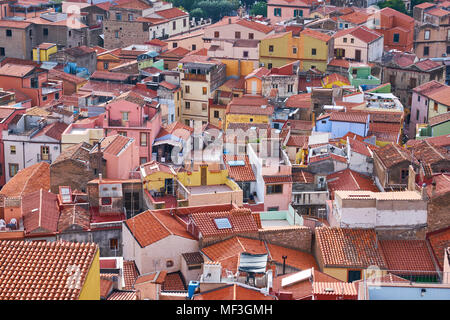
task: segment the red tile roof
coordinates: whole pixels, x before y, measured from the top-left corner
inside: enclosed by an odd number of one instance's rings
[[[401,147],[397,144],[390,143],[377,150],[374,150],[374,152],[385,166],[387,169],[403,161],[407,161],[411,162],[411,155],[409,151]]]
[[[258,227],[252,215],[251,210],[242,208],[235,208],[230,211],[224,212],[195,213],[191,215],[195,225],[204,238],[232,234],[255,233],[258,231]],[[223,229],[219,229],[215,223],[215,219],[220,219],[223,218],[227,218],[232,228]]]
[[[447,15],[450,14],[447,10],[445,10],[438,8],[434,8],[424,12],[427,14],[434,15],[432,16],[442,17]]]
[[[17,64],[7,63],[0,67],[0,75],[15,77],[19,77],[21,78],[25,76],[34,71],[36,67],[32,65],[21,65]]]
[[[306,28],[304,30],[300,32],[300,35],[303,36],[308,36],[326,42],[328,42],[331,38],[332,37],[326,34],[312,29]]]
[[[350,65],[349,61],[344,59],[340,59],[334,58],[328,64],[328,66],[334,66],[346,68],[348,69]]]
[[[286,146],[291,146],[303,148],[303,149],[307,149],[308,146],[309,136],[303,135],[290,135],[290,136],[286,144]]]
[[[310,184],[314,183],[314,174],[311,173],[303,170],[299,170],[301,171],[294,171],[292,174],[292,178],[294,183]]]
[[[153,283],[160,284],[164,283],[167,273],[167,271],[157,271],[159,272],[155,272],[139,275],[135,282],[135,285],[144,283],[149,282]]]
[[[418,67],[418,68],[424,71],[426,71],[441,67],[444,65],[440,62],[431,60],[432,59],[425,59],[414,64]]]
[[[149,44],[163,47],[168,45],[167,43],[161,40],[157,39],[153,39],[151,40],[146,42],[146,44]]]
[[[358,25],[365,23],[369,19],[370,15],[362,12],[356,11],[353,12],[345,15],[340,16],[339,19]]]
[[[189,14],[178,8],[175,7],[173,8],[157,11],[154,13],[158,15],[166,19],[171,19],[175,18],[189,15]]]
[[[74,227],[76,228],[80,228],[84,230],[90,230],[90,216],[89,211],[87,207],[82,205],[72,205],[70,206],[65,206],[61,211],[58,223],[58,231],[63,232],[70,229]]]
[[[326,177],[327,181],[328,189],[330,193],[332,198],[334,198],[334,191],[338,190],[355,191],[360,190],[364,190],[376,192],[379,192],[379,190],[374,183],[370,178],[350,169],[347,169],[330,174]]]
[[[419,271],[432,272],[436,271],[434,264],[425,240],[380,240],[379,243],[389,269],[395,271]]]
[[[356,287],[354,283],[340,282],[319,282],[313,281],[313,295],[320,295],[343,296],[352,296],[356,297],[358,294]]]
[[[367,113],[349,112],[332,112],[330,116],[330,120],[333,121],[351,122],[360,123],[368,123],[368,119],[369,117]]]
[[[181,272],[175,272],[171,273],[168,273],[165,278],[165,280],[162,284],[162,288],[161,289],[165,291],[182,291],[186,290],[186,289]]]
[[[137,300],[135,291],[115,291],[106,299],[108,300]]]
[[[124,260],[123,263],[123,277],[125,286],[122,288],[125,290],[131,290],[134,288],[134,284],[139,275],[139,273],[136,266],[134,261]]]
[[[176,235],[184,238],[193,240],[194,238],[186,231],[186,227],[184,226],[175,218],[166,213],[160,213],[157,211],[152,211],[148,210],[137,215],[130,219],[126,220],[125,224],[133,235],[141,247],[145,247],[172,235]]]
[[[369,43],[370,43],[382,37],[382,35],[381,35],[375,31],[364,26],[360,26],[356,27],[339,31],[332,37],[337,38],[350,34],[364,42]],[[350,16],[354,14],[349,15]]]
[[[445,122],[450,121],[450,112],[447,112],[430,118],[428,119],[428,123],[430,126],[434,126]]]
[[[450,151],[445,148],[434,145],[426,140],[424,140],[419,143],[413,147],[409,148],[409,150],[413,150],[414,159],[415,158],[419,160],[423,163],[431,165],[442,161],[446,161],[450,164]]]
[[[275,27],[271,26],[265,25],[257,22],[251,21],[244,19],[238,19],[236,22],[236,24],[261,32],[267,34],[275,29],[273,28]]]
[[[41,189],[48,190],[50,189],[50,165],[45,162],[40,162],[21,170],[4,185],[0,192],[2,194],[8,197],[22,196],[39,190]]]
[[[0,241],[0,300],[30,300],[34,299],[43,300],[62,300],[66,299],[73,300],[78,299],[95,256],[99,250],[97,245],[93,243],[77,243],[57,241],[53,242]],[[71,283],[70,276],[75,270],[69,269],[73,264],[79,267],[80,274],[79,289],[75,283]]]
[[[115,135],[109,136],[108,136],[103,139],[100,143],[101,149],[104,153],[113,155],[118,156],[121,151],[132,141],[132,138],[123,136],[118,134]],[[96,152],[94,151],[97,150],[97,147],[94,147],[92,152]]]
[[[58,206],[57,195],[47,191],[41,190],[22,196],[22,210],[24,227],[26,234],[35,233],[53,233],[57,232],[58,228],[59,210]]]
[[[243,287],[238,284],[231,284],[219,288],[207,291],[194,295],[193,300],[249,300],[278,300],[275,296],[266,295],[259,290],[255,288],[251,288]]]
[[[46,136],[54,139],[60,141],[63,133],[69,125],[65,123],[57,121],[46,126],[41,130],[34,136],[40,136],[44,135]]]
[[[423,9],[435,6],[435,4],[427,2],[425,2],[420,4],[419,4],[414,7],[417,8]]]
[[[292,176],[290,175],[281,175],[269,176],[265,175],[264,177],[263,175],[264,182],[265,184],[282,183],[292,183]]]
[[[115,72],[103,71],[96,71],[91,75],[90,79],[93,80],[99,79],[101,80],[120,81],[126,81],[131,76],[128,74]]]
[[[100,276],[100,297],[106,299],[111,290],[114,283],[113,281]]]
[[[324,268],[328,266],[366,268],[372,265],[375,265],[382,269],[386,269],[387,265],[379,247],[377,248],[375,231],[372,229],[357,229],[318,227],[315,230],[317,244],[324,263]]]
[[[170,166],[165,164],[160,163],[154,160],[151,161],[141,165],[141,169],[145,175],[146,176],[151,175],[155,173],[160,172],[168,173],[174,175],[176,174],[175,170]]]
[[[304,299],[312,296],[313,288],[312,283],[317,282],[339,282],[341,281],[327,274],[321,272],[316,269],[313,269],[312,274],[313,282],[311,282],[309,278],[289,285],[282,286],[282,279],[294,275],[290,273],[278,276],[273,279],[273,289],[275,293],[284,292],[289,292],[293,294],[292,299],[297,300]]]
[[[286,101],[286,107],[293,108],[299,108],[310,109],[311,107],[311,93],[305,93],[301,94],[298,94],[290,96]]]
[[[260,67],[256,69],[255,69],[249,74],[246,77],[245,75],[245,79],[249,79],[253,77],[258,77],[256,78],[263,79],[261,78],[267,75],[270,74],[271,71],[268,69],[264,67]]]
[[[372,157],[371,149],[368,144],[355,139],[350,139],[349,137],[349,143],[351,151],[351,152],[355,152],[359,154],[363,155],[367,157]]]
[[[439,265],[440,270],[443,270],[445,253],[445,250],[450,247],[450,227],[448,227],[443,229],[432,232],[427,234],[426,237],[427,240]],[[450,184],[450,179],[449,182]]]
[[[227,168],[229,177],[235,181],[239,182],[244,181],[256,181],[256,180],[251,164],[250,164],[248,156],[228,155],[224,155],[224,161]],[[230,166],[229,161],[243,161],[245,165],[236,165]]]

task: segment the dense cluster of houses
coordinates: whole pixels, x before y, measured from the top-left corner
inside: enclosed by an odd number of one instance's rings
[[[244,8],[217,21],[191,18],[188,12],[165,1],[136,0],[94,1],[0,0],[0,299],[205,300],[337,300],[450,299],[450,135],[449,36],[450,2],[426,2],[411,8],[411,1],[403,1],[410,16],[389,8],[374,10],[370,1],[267,0],[267,16],[249,16]]]

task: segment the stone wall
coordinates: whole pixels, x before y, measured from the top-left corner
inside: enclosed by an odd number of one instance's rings
[[[435,231],[441,229],[445,228],[450,226],[450,193],[448,192],[440,196],[430,199],[428,205],[427,226],[427,232]]]

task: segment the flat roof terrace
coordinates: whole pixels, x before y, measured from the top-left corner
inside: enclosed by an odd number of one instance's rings
[[[204,186],[196,186],[186,187],[186,188],[192,195],[196,194],[215,193],[221,193],[234,191],[228,186],[226,185],[206,185]]]

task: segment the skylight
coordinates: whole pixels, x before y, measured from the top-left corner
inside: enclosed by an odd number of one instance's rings
[[[232,227],[230,222],[228,218],[215,218],[214,221],[216,225],[219,230],[226,229],[231,229]]]

